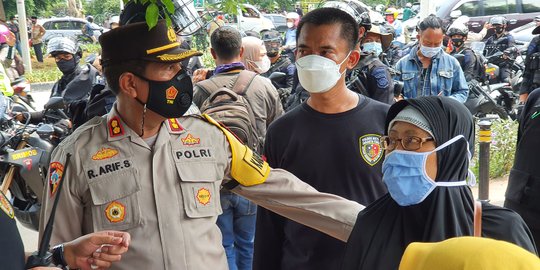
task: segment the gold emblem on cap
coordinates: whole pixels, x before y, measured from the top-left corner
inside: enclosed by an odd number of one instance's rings
[[[176,42],[177,40],[176,34],[173,28],[169,26],[167,34],[170,41],[172,42]]]

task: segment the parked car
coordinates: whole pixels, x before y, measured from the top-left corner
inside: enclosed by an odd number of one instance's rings
[[[83,19],[71,17],[64,17],[62,18],[56,18],[46,19],[40,22],[44,28],[45,28],[46,32],[43,38],[43,42],[47,43],[51,38],[61,36],[70,37],[76,40],[83,35],[82,32],[83,27],[86,25],[87,21]],[[104,29],[93,23],[93,28],[98,30],[93,31],[94,36],[98,39]]]
[[[272,21],[273,25],[275,26],[276,30],[282,33],[285,33],[287,30],[288,29],[286,23],[286,17],[280,14],[264,14],[264,17]]]
[[[531,33],[536,28],[536,24],[534,21],[514,29],[509,33],[514,37],[515,40],[520,42],[527,43],[531,41],[534,37],[535,36]]]
[[[261,13],[255,6],[248,4],[243,4],[243,9],[238,8],[238,14],[236,15],[226,14],[226,25],[234,27],[241,31],[254,31],[260,33],[261,31],[275,29],[274,25],[270,19],[264,17]]]
[[[475,32],[479,32],[482,28],[485,22],[489,21],[490,18],[496,15],[500,15],[505,16],[508,21],[507,29],[508,31],[531,22],[535,16],[540,15],[540,1],[536,0],[448,0],[441,5],[437,11],[436,15],[441,18],[446,22],[450,21],[452,17],[456,18],[462,15],[469,16],[470,20],[469,25],[469,29]],[[493,30],[489,30],[487,37],[493,33]]]

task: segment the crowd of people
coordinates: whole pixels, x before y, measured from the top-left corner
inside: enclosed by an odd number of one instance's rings
[[[221,13],[203,30],[208,35],[214,67],[202,67],[198,59],[201,55],[181,34],[183,22],[161,19],[149,30],[145,16],[149,3],[129,0],[119,19],[119,26],[99,36],[102,52],[97,61],[81,66],[82,51],[76,42],[68,38],[51,38],[45,55],[53,57],[62,74],[50,94],[64,98],[69,121],[57,124],[74,132],[56,147],[52,155],[42,203],[39,228],[40,238],[46,233],[45,225],[54,211],[55,228],[51,237],[53,263],[61,267],[88,269],[207,269],[223,270],[306,269],[433,269],[433,263],[453,269],[539,269],[540,220],[537,195],[540,184],[528,147],[539,147],[535,135],[539,91],[534,69],[530,68],[521,93],[525,106],[521,117],[516,160],[511,175],[505,205],[515,211],[485,202],[475,202],[470,188],[476,181],[470,169],[476,131],[474,118],[463,104],[468,98],[470,80],[480,80],[478,55],[467,47],[467,42],[485,33],[471,33],[463,20],[447,25],[433,14],[419,21],[417,41],[408,48],[398,46],[403,34],[396,9],[384,9],[386,23],[373,23],[366,8],[359,6],[317,8],[304,14],[299,5],[286,14],[288,30],[284,33],[273,30],[247,34],[224,24]],[[4,195],[0,194],[2,244],[14,247],[0,257],[12,269],[24,269],[25,257],[11,206]],[[514,40],[506,33],[504,17],[493,17],[485,28],[496,29],[486,42],[509,47]],[[531,43],[525,65],[538,65],[538,38]],[[403,22],[415,16],[412,4],[404,6]],[[43,112],[17,116],[39,123]],[[479,256],[455,256],[463,250]],[[39,44],[41,30],[36,26],[36,40]],[[464,62],[454,58],[456,54],[464,55]],[[395,65],[390,64],[389,57],[397,57]],[[17,50],[15,41],[6,47]]]

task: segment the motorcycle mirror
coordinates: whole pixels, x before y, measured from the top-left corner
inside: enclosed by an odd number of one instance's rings
[[[516,19],[512,19],[508,21],[508,24],[516,24],[517,22],[517,20]]]
[[[270,79],[272,81],[274,81],[282,79],[287,76],[286,75],[286,74],[282,72],[274,72],[267,78]]]
[[[450,17],[453,19],[455,19],[461,16],[462,16],[462,14],[461,10],[454,10],[450,13]]]
[[[45,109],[47,110],[64,109],[65,106],[64,101],[62,97],[53,97],[49,99],[49,100],[44,106]]]

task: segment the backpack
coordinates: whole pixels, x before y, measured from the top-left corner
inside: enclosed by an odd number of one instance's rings
[[[256,152],[261,153],[263,145],[262,140],[258,135],[256,131],[256,126],[255,117],[251,106],[248,101],[244,96],[254,78],[257,74],[250,71],[242,70],[233,85],[228,87],[226,86],[220,87],[211,79],[200,82],[196,84],[211,94],[203,103],[200,109],[201,113],[207,114],[228,129],[241,141]]]
[[[476,51],[469,48],[464,48],[463,51],[467,50],[471,50],[474,54],[475,58],[475,64],[474,71],[476,80],[477,79],[481,82],[485,82],[487,79],[486,69],[485,64],[488,62],[484,55]]]

